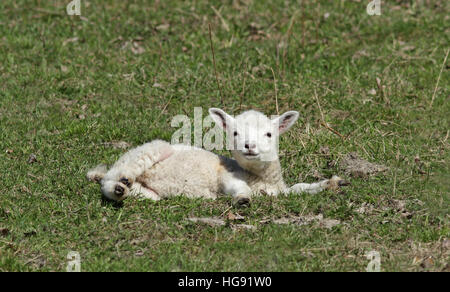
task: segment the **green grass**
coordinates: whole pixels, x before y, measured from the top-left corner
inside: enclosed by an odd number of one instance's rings
[[[368,263],[365,254],[372,249],[381,252],[381,271],[448,270],[449,206],[449,88],[450,80],[448,62],[444,66],[437,89],[436,85],[449,45],[449,1],[382,1],[382,16],[366,15],[366,1],[224,1],[95,1],[82,1],[82,17],[65,15],[65,5],[71,1],[3,0],[0,4],[0,214],[0,271],[64,271],[68,261],[65,256],[72,250],[80,252],[82,271],[364,271]],[[365,179],[348,177],[352,185],[337,193],[256,198],[249,209],[231,211],[245,216],[245,223],[256,225],[255,231],[233,229],[229,226],[217,227],[188,223],[187,217],[219,216],[230,207],[231,199],[223,197],[216,201],[175,198],[159,202],[131,199],[119,207],[102,201],[98,185],[88,183],[85,178],[87,170],[99,163],[113,163],[125,150],[107,146],[110,141],[125,141],[134,147],[156,138],[169,140],[176,129],[170,126],[171,117],[181,113],[193,117],[194,107],[202,107],[204,117],[209,107],[220,107],[233,114],[252,107],[271,115],[276,113],[276,96],[280,112],[292,109],[302,113],[299,122],[281,141],[281,159],[287,183],[317,181],[315,173],[344,175],[338,164],[328,167],[330,160],[340,161],[348,152],[358,152],[364,159],[390,167],[388,172]],[[262,219],[321,213],[325,218],[341,220],[340,225],[327,229],[312,225],[299,226],[262,223]],[[207,23],[211,23],[217,70],[224,102],[217,87]],[[394,208],[393,200],[403,200],[412,216],[405,217]],[[335,130],[348,138],[344,139],[319,124],[322,117]],[[365,203],[375,208],[370,214],[358,214],[357,209]],[[330,156],[320,154],[321,146],[329,146]],[[37,155],[37,163],[26,163],[31,153]],[[218,10],[226,26],[210,6]],[[378,77],[384,90],[377,87]],[[138,42],[133,53],[133,41]]]

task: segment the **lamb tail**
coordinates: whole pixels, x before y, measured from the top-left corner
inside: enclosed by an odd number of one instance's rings
[[[103,178],[107,172],[107,167],[105,164],[101,164],[88,171],[87,175],[87,179],[90,181],[100,183],[100,182]]]

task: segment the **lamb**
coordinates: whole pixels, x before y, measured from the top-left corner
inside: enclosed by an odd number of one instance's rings
[[[133,149],[125,154],[108,170],[105,165],[100,165],[88,172],[87,176],[89,180],[98,182],[101,186],[101,191],[105,197],[115,201],[121,201],[130,196],[139,196],[155,200],[178,195],[184,195],[191,198],[200,197],[214,199],[221,195],[232,195],[234,205],[249,207],[251,196],[263,193],[274,196],[291,193],[304,193],[315,194],[326,189],[335,189],[348,183],[337,176],[311,184],[299,183],[287,188],[283,178],[278,153],[278,136],[288,130],[298,119],[299,113],[295,111],[289,111],[274,119],[270,119],[260,112],[252,110],[244,112],[234,118],[219,108],[212,108],[208,111],[213,120],[226,132],[229,145],[233,146],[232,151],[233,159],[218,155],[203,149],[180,144],[172,145],[164,141],[156,140]]]

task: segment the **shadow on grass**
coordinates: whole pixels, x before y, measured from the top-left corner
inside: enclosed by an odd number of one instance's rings
[[[115,208],[115,209],[119,209],[123,208],[124,204],[123,201],[118,202],[110,199],[102,195],[101,196],[101,205],[104,206],[111,206]]]

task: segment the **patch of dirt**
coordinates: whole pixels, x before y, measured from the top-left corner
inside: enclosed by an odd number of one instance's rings
[[[372,176],[380,172],[386,172],[389,168],[383,165],[375,164],[367,161],[359,157],[357,153],[353,152],[352,153],[348,153],[340,163],[340,166],[346,174],[355,177],[368,178],[366,177]]]
[[[202,218],[196,217],[191,217],[193,218],[188,218],[189,221],[196,223],[201,223],[206,224],[212,227],[220,226],[224,226],[225,225],[225,221],[223,219],[211,217],[200,217]]]
[[[311,215],[297,216],[285,217],[273,220],[273,223],[278,224],[293,224],[301,226],[316,223],[318,223],[319,227],[323,227],[329,229],[342,223],[338,220],[334,219],[323,218],[323,214],[319,214],[317,215]]]
[[[413,213],[408,211],[406,208],[406,201],[404,200],[399,200],[393,199],[389,201],[389,202],[392,207],[396,212],[400,213],[402,217],[404,217],[408,219],[412,218],[413,214]]]
[[[442,248],[446,250],[449,250],[450,248],[450,239],[444,239],[442,243]]]
[[[386,198],[388,199],[383,200],[383,204],[376,206],[370,203],[364,202],[360,205],[356,205],[352,202],[348,203],[348,207],[354,207],[354,212],[365,215],[372,215],[376,213],[380,213],[388,211],[393,211],[399,214],[406,219],[410,219],[414,216],[415,212],[411,211],[406,208],[407,202],[406,200],[402,200],[392,199]],[[417,199],[408,201],[412,204],[416,204],[423,207],[423,202]]]
[[[107,142],[103,143],[103,145],[117,149],[126,149],[130,147],[131,145],[128,143],[124,141],[113,141],[111,142]]]
[[[362,203],[360,207],[355,210],[357,213],[362,214],[370,215],[374,212],[374,208],[375,209],[373,205],[365,202],[363,203]]]
[[[242,229],[251,230],[255,230],[257,229],[256,226],[247,224],[235,224],[237,225],[232,225],[232,228],[235,229]]]
[[[25,263],[26,265],[30,265],[35,269],[39,269],[43,267],[47,264],[47,262],[46,258],[42,255],[37,255],[32,258],[26,261]]]
[[[335,226],[341,224],[340,220],[324,218],[322,213],[317,215],[310,215],[294,216],[284,217],[276,219],[265,218],[258,223],[265,224],[269,223],[280,224],[293,224],[299,226],[316,224],[318,227],[330,229]],[[238,229],[256,230],[258,228],[254,225],[240,223],[240,224],[233,223],[235,222],[244,221],[244,217],[229,212],[224,219],[217,217],[193,217],[186,219],[190,222],[204,224],[208,225],[212,227],[223,226],[228,226],[235,230]]]
[[[191,217],[193,218],[188,218],[188,220],[195,223],[199,223],[208,225],[212,227],[223,226],[227,225],[227,222],[223,219],[215,217]],[[234,224],[230,223],[229,225],[232,229],[236,230],[237,229],[256,230],[256,226],[247,224]],[[238,219],[227,219],[231,221],[241,220],[240,218]]]
[[[412,265],[417,267],[419,271],[450,271],[448,260],[450,254],[449,250],[444,249],[443,246],[446,240],[445,238],[442,242],[440,241],[426,243],[420,242],[415,242],[411,241],[409,245],[409,249],[412,254]]]

